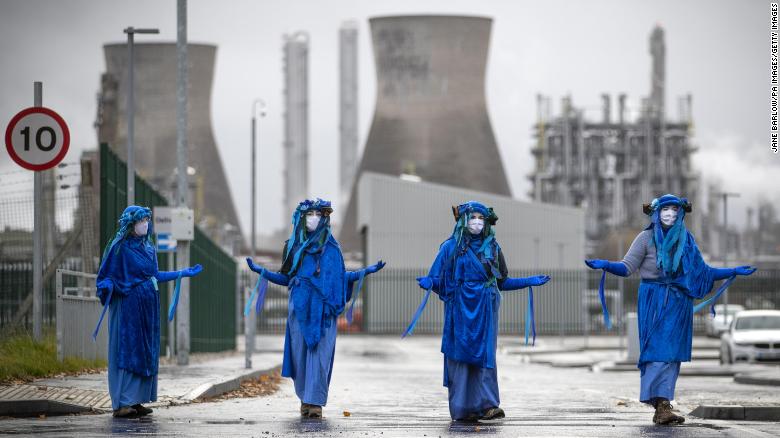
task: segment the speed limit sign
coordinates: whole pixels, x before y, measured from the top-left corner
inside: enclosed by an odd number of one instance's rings
[[[26,169],[34,171],[39,171],[49,169],[57,165],[64,159],[69,147],[70,137],[68,128],[62,117],[53,110],[43,107],[30,107],[19,112],[11,119],[6,130],[5,137],[6,148],[10,156],[17,164]]]

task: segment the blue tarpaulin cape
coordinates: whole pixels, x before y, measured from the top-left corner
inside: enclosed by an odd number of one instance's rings
[[[295,315],[307,346],[312,349],[317,346],[324,330],[326,321],[341,314],[345,308],[347,292],[345,266],[340,248],[335,238],[329,235],[321,248],[318,246],[305,249],[289,285],[290,293],[290,305],[294,307]],[[287,329],[286,336],[282,376],[291,377],[291,366],[290,335]]]
[[[477,255],[470,245],[459,246],[455,238],[451,237],[440,246],[439,252],[429,272],[429,277],[439,278],[439,285],[434,290],[445,303],[445,318],[443,330],[441,350],[445,357],[450,359],[484,368],[495,368],[496,344],[498,312],[501,296],[496,285],[495,277],[489,276]],[[494,239],[490,244],[492,247],[490,253],[495,255],[500,249]]]
[[[692,234],[688,233],[682,256],[681,268],[673,278],[662,277],[656,280],[643,279],[640,283],[638,309],[638,317],[641,353],[639,363],[652,362],[671,362],[690,361],[693,329],[693,301],[704,297],[712,290],[714,282],[713,270],[704,261]]]
[[[155,248],[146,237],[137,237],[129,235],[111,244],[106,253],[97,276],[97,294],[103,305],[111,292],[111,301],[122,307],[119,340],[118,357],[109,359],[117,361],[119,367],[143,376],[157,375],[160,333],[159,295],[151,278],[157,274],[158,270],[157,258]]]

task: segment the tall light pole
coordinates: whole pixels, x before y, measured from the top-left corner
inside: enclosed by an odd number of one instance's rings
[[[265,102],[261,99],[255,99],[252,105],[251,128],[251,203],[251,231],[250,256],[254,261],[256,253],[256,127],[258,110],[261,118],[265,116]],[[252,356],[254,349],[254,345],[256,330],[256,323],[255,314],[251,313],[245,320],[245,368],[250,369],[252,366]]]
[[[724,266],[728,264],[728,216],[727,214],[728,210],[727,205],[729,197],[738,197],[741,195],[737,193],[722,192],[722,193],[717,194],[722,197],[723,203],[723,231],[724,251],[723,258]],[[724,311],[724,322],[728,323],[728,290],[726,290],[723,295]]]
[[[123,30],[127,34],[128,60],[128,79],[127,102],[127,200],[127,206],[135,204],[134,193],[134,178],[135,174],[134,159],[134,34],[159,34],[159,29],[148,28],[138,29],[129,27]]]

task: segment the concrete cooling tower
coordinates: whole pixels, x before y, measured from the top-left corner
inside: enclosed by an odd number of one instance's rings
[[[364,172],[368,171],[392,175],[415,174],[425,181],[479,191],[509,196],[510,190],[487,112],[485,96],[485,75],[492,20],[488,18],[457,16],[393,16],[370,19],[377,78],[377,92],[375,113],[356,179]],[[354,185],[339,240],[346,250],[360,250],[359,232],[356,228],[356,184]]]
[[[177,56],[175,43],[135,43],[135,163],[137,172],[164,194],[175,190],[176,148],[176,122]],[[239,224],[224,170],[211,127],[211,96],[216,49],[214,45],[188,44],[188,56],[190,65],[188,95],[188,132],[189,166],[196,170],[191,179],[191,204],[196,208],[196,216],[201,226],[213,235],[221,233],[226,229],[240,230]],[[97,124],[99,141],[108,143],[122,159],[126,159],[127,44],[106,44],[104,48],[106,63],[106,71],[102,78]]]

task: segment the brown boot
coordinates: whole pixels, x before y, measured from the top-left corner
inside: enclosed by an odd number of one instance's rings
[[[308,417],[308,414],[310,405],[306,403],[301,403],[300,409],[300,413],[302,417]]]
[[[684,417],[677,415],[672,411],[673,407],[668,400],[663,400],[658,402],[656,406],[656,410],[653,418],[653,422],[660,425],[679,424],[684,423],[685,419]]]
[[[136,411],[139,416],[144,416],[152,413],[154,411],[150,408],[145,407],[140,404],[136,404],[131,407]]]
[[[313,405],[308,405],[308,417],[311,418],[321,418],[322,416],[322,408],[321,406]]]
[[[497,407],[493,407],[485,411],[480,420],[485,421],[497,420],[505,418],[505,413],[501,408]]]

